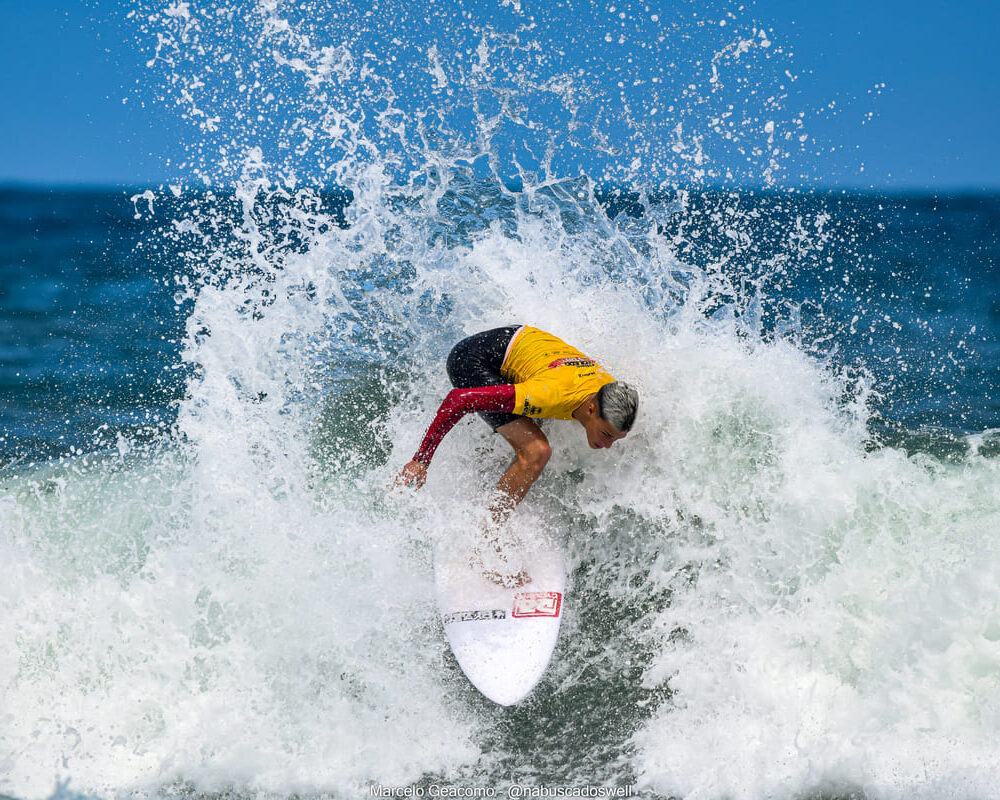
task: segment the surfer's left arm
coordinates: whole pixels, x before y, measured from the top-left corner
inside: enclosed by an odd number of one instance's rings
[[[464,415],[470,412],[502,412],[513,413],[515,394],[514,384],[499,385],[459,389],[454,389],[446,396],[412,460],[405,466],[396,480],[395,485],[414,485],[419,489],[426,480],[427,469],[435,451],[443,438]]]

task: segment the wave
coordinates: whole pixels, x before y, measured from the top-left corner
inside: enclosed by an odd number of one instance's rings
[[[178,2],[140,24],[159,33],[153,65],[175,81],[176,100],[198,126],[193,170],[208,183],[235,172],[236,190],[179,197],[162,234],[185,259],[175,302],[189,308],[181,363],[189,377],[172,429],[152,444],[121,439],[118,450],[6,474],[0,502],[5,570],[0,633],[12,645],[1,663],[4,791],[39,797],[68,776],[81,791],[109,796],[217,793],[358,796],[372,783],[553,781],[630,784],[660,796],[868,795],[987,796],[995,783],[997,652],[997,462],[982,433],[959,458],[940,459],[871,437],[871,374],[834,359],[774,288],[800,265],[811,266],[838,232],[821,206],[789,216],[787,203],[752,207],[723,192],[704,214],[685,190],[652,192],[618,170],[632,214],[609,207],[603,172],[572,169],[576,151],[621,163],[607,144],[624,124],[629,146],[655,145],[665,128],[628,127],[627,113],[602,124],[593,86],[547,64],[529,27],[448,28],[461,47],[423,47],[429,71],[399,79],[427,84],[404,104],[386,52],[365,50],[365,32],[384,45],[389,33],[349,19],[342,44],[326,44],[316,15],[267,3],[213,15]],[[572,423],[547,423],[554,458],[511,524],[548,529],[565,539],[573,572],[565,625],[553,666],[531,700],[512,711],[491,707],[468,686],[448,653],[433,606],[428,556],[435,538],[475,521],[509,453],[474,419],[448,434],[421,493],[386,494],[386,484],[415,448],[447,385],[443,356],[461,336],[514,321],[537,325],[567,340],[640,389],[642,413],[625,442],[595,454]],[[744,69],[743,55],[771,52],[767,35],[756,29],[721,48],[709,37],[702,95],[690,96],[687,109],[723,102],[712,87]],[[725,165],[681,129],[659,163],[665,182]],[[295,171],[319,165],[352,195],[348,206],[334,205]],[[721,256],[700,262],[692,255],[706,229],[708,221]],[[257,125],[238,102],[277,106]],[[770,147],[753,157],[758,174],[775,174]],[[235,82],[203,82],[210,63]],[[766,143],[776,128],[761,118],[758,133]],[[272,60],[253,60],[262,43]]]

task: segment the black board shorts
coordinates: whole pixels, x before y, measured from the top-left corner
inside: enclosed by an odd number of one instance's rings
[[[501,376],[501,368],[509,345],[514,335],[522,326],[516,325],[493,329],[472,335],[458,342],[449,353],[446,366],[449,377],[455,388],[471,388],[483,386],[500,385],[510,382]],[[519,415],[502,412],[480,412],[479,414],[494,431],[501,426],[519,419]]]

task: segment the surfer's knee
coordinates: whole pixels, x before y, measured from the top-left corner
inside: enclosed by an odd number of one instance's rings
[[[536,438],[522,444],[518,449],[517,454],[518,458],[530,469],[537,474],[541,473],[549,460],[552,450],[550,445],[546,439],[542,438]]]

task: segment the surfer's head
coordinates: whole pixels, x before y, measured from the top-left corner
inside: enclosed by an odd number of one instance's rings
[[[634,388],[623,382],[615,381],[601,387],[597,394],[598,412],[601,418],[609,423],[618,431],[626,433],[632,429],[638,409],[638,393]]]
[[[572,414],[585,427],[589,446],[594,449],[602,449],[610,447],[614,442],[624,438],[633,425],[638,407],[638,394],[635,389],[621,382],[612,382],[604,386],[596,393],[592,395]]]

